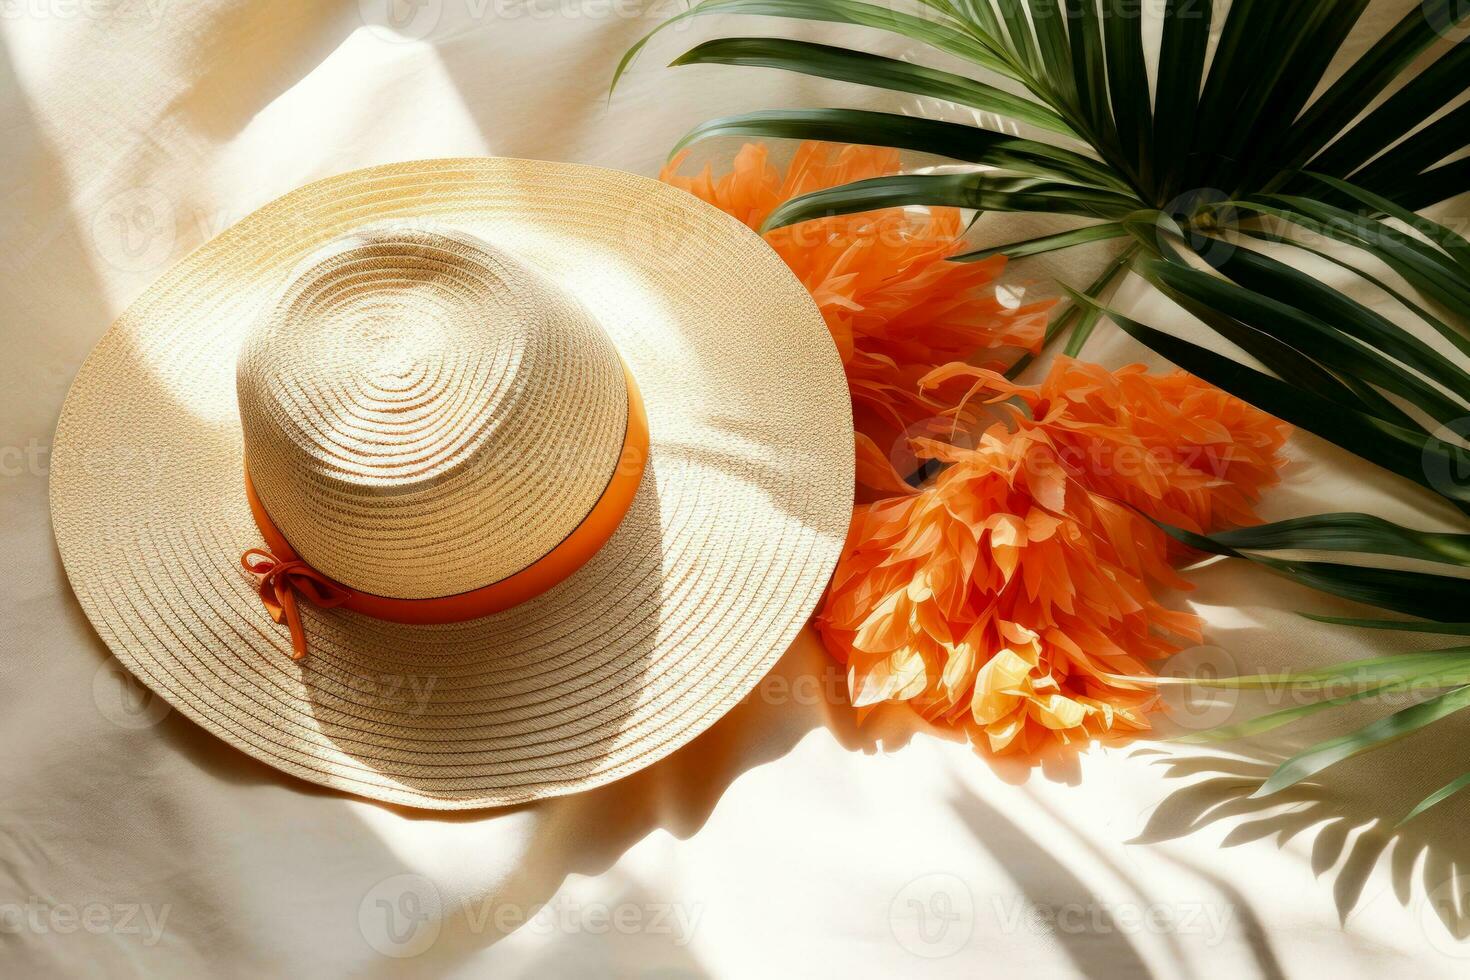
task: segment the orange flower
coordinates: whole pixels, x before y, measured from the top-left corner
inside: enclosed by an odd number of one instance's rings
[[[860,482],[888,493],[898,477],[884,461],[914,433],[936,434],[945,427],[936,421],[944,406],[922,393],[917,382],[937,365],[1007,348],[1036,348],[1043,334],[1049,302],[1009,308],[997,298],[994,286],[1006,263],[1003,256],[969,264],[945,261],[965,248],[961,213],[955,208],[894,209],[824,218],[768,232],[763,236],[811,292],[836,342],[849,379],[861,457]],[[662,180],[691,192],[757,230],[780,203],[810,191],[899,171],[899,154],[892,149],[807,142],[800,145],[784,174],[769,162],[765,145],[747,143],[736,156],[731,172],[715,179],[709,166],[694,178],[677,175],[686,154],[677,155],[661,173]]]
[[[1044,747],[1123,737],[1149,728],[1150,688],[1128,680],[1149,675],[1148,662],[1177,649],[1161,633],[1198,641],[1198,620],[1159,605],[1152,587],[1188,588],[1168,563],[1177,546],[1138,512],[1201,532],[1258,521],[1253,506],[1262,489],[1276,482],[1288,426],[1183,371],[1151,376],[1140,364],[1114,371],[1062,357],[1038,386],[1015,385],[992,371],[956,363],[934,370],[921,383],[932,392],[966,380],[972,385],[950,412],[955,426],[951,443],[919,441],[920,455],[950,464],[926,489],[857,509],[848,544],[816,625],[832,654],[848,665],[850,692],[859,707],[885,701],[907,701],[927,717],[964,726],[990,751],[1033,756]],[[974,399],[992,403],[1013,399],[1025,404],[983,431],[974,449],[952,444],[978,423]]]
[[[1178,649],[1160,633],[1198,642],[1198,619],[1163,607],[1152,595],[1151,586],[1187,588],[1168,563],[1164,535],[1118,503],[1073,480],[1047,433],[1038,429],[1012,430],[998,423],[985,432],[974,450],[916,439],[919,455],[951,464],[924,490],[858,508],[847,546],[816,624],[829,650],[848,667],[849,690],[857,707],[888,701],[906,701],[927,718],[964,726],[991,752],[1033,755],[1048,745],[1082,743],[1146,730],[1155,695],[1127,678],[1149,674],[1146,662]]]
[[[1153,376],[1139,363],[1115,371],[1059,356],[1039,386],[1020,386],[991,371],[955,363],[938,369],[921,381],[930,389],[964,378],[974,382],[961,404],[977,397],[992,403],[1014,398],[1025,404],[1029,413],[1011,412],[1014,426],[1045,430],[1070,475],[1091,490],[1128,503],[1152,517],[1198,533],[1260,522],[1254,509],[1262,490],[1276,483],[1290,426],[1180,369]],[[951,415],[970,416],[968,410],[952,410]]]

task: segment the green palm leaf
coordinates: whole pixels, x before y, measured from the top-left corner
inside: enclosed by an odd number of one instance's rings
[[[1412,811],[1401,820],[1400,825],[1417,817],[1430,808],[1470,786],[1470,773],[1466,773],[1429,796],[1415,807]]]
[[[1189,686],[1234,690],[1264,690],[1331,691],[1346,687],[1368,688],[1387,685],[1405,686],[1429,675],[1438,687],[1458,686],[1470,682],[1470,647],[1455,647],[1441,650],[1366,659],[1321,668],[1283,673],[1213,678],[1165,678],[1164,681],[1177,681]]]
[[[1405,737],[1470,705],[1470,684],[1396,712],[1352,733],[1317,744],[1283,762],[1253,796],[1261,797],[1273,794],[1296,784],[1337,763]]]
[[[951,24],[952,20],[935,21],[860,0],[703,0],[658,25],[625,52],[615,69],[610,86],[611,92],[647,45],[662,31],[690,18],[711,15],[740,15],[763,16],[855,25],[889,31],[1010,77],[1016,77],[1015,67],[980,40]]]
[[[1353,63],[1323,95],[1316,99],[1295,124],[1283,155],[1281,173],[1288,174],[1303,166],[1336,137],[1409,68],[1412,63],[1442,36],[1435,26],[1456,24],[1470,15],[1457,0],[1426,0],[1408,12],[1398,24]],[[1379,122],[1386,145],[1403,136],[1410,127],[1399,125],[1399,120],[1387,119]]]
[[[1118,193],[1067,182],[1030,177],[1015,177],[984,172],[934,175],[901,175],[873,178],[814,192],[785,202],[770,215],[763,230],[770,230],[817,218],[916,204],[990,211],[1044,212],[1115,219],[1131,214],[1138,203]]]
[[[1448,635],[1470,636],[1470,623],[1439,623],[1428,621],[1406,620],[1381,620],[1325,616],[1313,614],[1301,614],[1306,618],[1326,624],[1368,629]]]
[[[1302,327],[1296,335],[1306,343],[1313,332],[1340,333],[1375,348],[1451,391],[1470,392],[1470,371],[1378,312],[1289,265],[1247,248],[1230,250],[1214,267],[1238,287],[1266,298],[1261,305],[1268,312],[1275,305],[1286,309],[1279,319],[1283,324],[1300,320],[1310,325]],[[1470,405],[1454,398],[1434,399],[1442,405],[1447,419],[1456,419],[1470,412]]]
[[[1107,309],[1104,313],[1133,337],[1180,366],[1264,410],[1448,498],[1462,507],[1470,508],[1470,487],[1437,480],[1433,473],[1470,473],[1470,452],[1419,431],[1400,426],[1362,410],[1356,410],[1294,386],[1217,353],[1155,329]],[[1073,292],[1075,301],[1100,306],[1088,297]]]
[[[1357,513],[1336,513],[1311,516],[1218,533],[1211,537],[1216,542],[1238,550],[1316,550],[1387,555],[1470,567],[1470,535],[1423,531],[1403,527],[1373,515]],[[1470,590],[1470,579],[1465,587]]]
[[[847,109],[801,109],[793,110],[766,110],[710,120],[698,125],[675,144],[669,155],[697,142],[716,137],[739,137],[802,139],[887,146],[1000,168],[1017,173],[1056,177],[1098,189],[1108,189],[1127,194],[1127,187],[1096,161],[1078,153],[1041,142],[961,124],[890,113]]]
[[[1010,94],[998,88],[959,75],[864,52],[797,40],[758,38],[725,38],[704,42],[675,59],[670,67],[700,64],[718,64],[779,69],[946,100],[990,112],[1063,135],[1075,135],[1059,114],[1033,101]]]
[[[1185,0],[1168,0],[1164,13],[1153,122],[1153,172],[1158,182],[1158,203],[1162,204],[1178,196],[1195,130],[1196,115],[1210,34],[1213,6]]]
[[[1470,184],[1470,158],[1463,158],[1428,170],[1417,176],[1403,176],[1402,186],[1389,189],[1397,202],[1408,209],[1417,211],[1447,200],[1463,193]]]
[[[1470,72],[1470,47],[1457,46],[1376,108],[1313,160],[1311,168],[1337,177],[1351,174],[1387,148],[1386,139],[1395,133],[1402,134],[1415,127],[1446,106],[1461,90],[1457,82]],[[1446,142],[1444,151],[1424,161],[1425,165],[1434,163],[1465,144],[1467,136],[1462,117],[1439,131],[1445,134],[1457,134]],[[1391,173],[1397,168],[1387,164],[1383,171]]]
[[[1179,737],[1172,740],[1186,744],[1199,744],[1234,740],[1263,734],[1319,713],[1351,704],[1373,697],[1385,696],[1408,688],[1421,677],[1433,670],[1433,666],[1426,666],[1421,674],[1400,682],[1382,682],[1352,693],[1275,711],[1245,721]]]
[[[980,249],[954,256],[952,261],[978,261],[1000,254],[1016,259],[1070,247],[1081,244],[1126,237],[1129,232],[1121,222],[1105,222],[1059,233]]]

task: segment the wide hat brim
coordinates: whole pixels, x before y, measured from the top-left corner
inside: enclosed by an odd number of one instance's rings
[[[308,185],[256,211],[180,262],[141,296],[108,331],[82,367],[62,410],[51,463],[51,510],[60,555],[82,608],[118,660],[175,708],[222,739],[289,774],[358,795],[417,808],[462,809],[522,802],[591,788],[648,765],[688,742],[749,693],[790,644],[822,594],[841,549],[851,512],[853,464],[850,406],[839,356],[811,297],[764,241],[738,222],[682,191],[634,175],[571,164],[478,158],[422,161],[364,169]],[[293,662],[288,631],[271,620],[239,555],[262,542],[244,494],[234,368],[240,343],[302,258],[351,229],[386,222],[447,227],[475,234],[537,267],[578,298],[600,320],[638,381],[648,415],[651,454],[638,494],[618,531],[588,564],[549,592],[500,614],[457,624],[411,627],[303,604],[310,655]]]

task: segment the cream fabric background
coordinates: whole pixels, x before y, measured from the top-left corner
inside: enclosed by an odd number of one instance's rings
[[[591,793],[494,813],[449,817],[397,811],[296,783],[216,742],[120,675],[68,591],[48,528],[45,469],[50,438],[69,379],[113,317],[171,261],[262,203],[314,178],[387,160],[493,153],[578,161],[653,173],[673,140],[698,119],[760,106],[875,103],[872,92],[767,71],[657,68],[698,38],[774,27],[802,36],[817,32],[787,23],[707,20],[664,36],[608,105],[604,89],[617,55],[674,7],[613,0],[0,0],[0,311],[5,351],[0,360],[0,544],[8,567],[0,583],[0,967],[7,975],[392,974],[531,976],[1181,976],[1465,976],[1470,944],[1454,941],[1470,914],[1435,902],[1470,859],[1464,798],[1399,832],[1391,827],[1410,804],[1460,771],[1468,722],[1457,718],[1282,800],[1244,800],[1278,755],[1249,745],[1218,753],[1133,746],[1034,774],[988,763],[961,744],[881,712],[856,729],[823,652],[805,635],[756,695],[693,745],[635,777]],[[1290,610],[1347,608],[1246,568],[1202,569],[1190,602],[1210,619],[1212,648],[1185,655],[1228,670],[1365,656],[1391,639],[1313,627]],[[1342,458],[1307,437],[1296,439],[1287,487],[1270,498],[1272,516],[1358,507],[1426,525],[1449,516],[1384,476],[1343,481]],[[1180,712],[1188,724],[1219,723],[1242,710],[1228,703]],[[979,227],[992,241],[1023,237],[1019,222],[994,216]],[[1380,29],[1414,3],[1383,0],[1370,17]],[[1118,361],[1138,353],[1099,337],[1089,353]],[[1320,726],[1278,741],[1278,753],[1327,730]],[[1017,267],[1016,282],[1044,280],[1049,268]],[[389,1],[405,16],[401,33],[385,27]],[[1065,272],[1079,277],[1094,256],[1070,257]],[[863,43],[906,54],[891,38]],[[905,111],[952,111],[904,100]]]

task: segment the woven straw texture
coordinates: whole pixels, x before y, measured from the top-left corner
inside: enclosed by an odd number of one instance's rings
[[[523,263],[461,233],[387,227],[349,234],[295,270],[278,305],[249,336],[239,356],[238,389],[246,459],[265,508],[299,554],[319,571],[361,592],[408,599],[453,595],[497,582],[543,557],[577,527],[601,495],[619,461],[629,404],[622,364],[602,329],[577,301]]]
[[[51,472],[53,525],[69,579],[89,619],[121,662],[191,719],[257,758],[310,781],[397,804],[450,810],[514,803],[590,788],[647,765],[686,743],[747,694],[794,638],[828,580],[846,532],[852,491],[850,412],[839,359],[811,299],[775,255],[741,224],[683,193],[637,176],[573,165],[498,159],[448,159],[374,167],[311,184],[257,211],[181,262],[134,303],[104,336],[74,381],[58,426]],[[424,438],[421,454],[373,456],[370,434],[389,391],[442,390],[425,372],[456,370],[493,379],[514,360],[576,390],[570,406],[548,393],[542,419],[576,418],[562,432],[594,456],[621,436],[608,359],[598,351],[599,329],[633,371],[649,414],[650,460],[631,510],[607,545],[581,570],[546,594],[498,615],[449,626],[404,626],[302,604],[311,655],[293,663],[286,629],[271,622],[238,556],[261,543],[242,490],[244,442],[237,399],[237,359],[250,339],[251,358],[240,366],[240,394],[263,425],[250,439],[280,457],[267,467],[320,480],[322,500],[350,509],[391,497],[417,501],[460,479],[493,479],[507,470],[462,465],[499,442],[495,390],[466,384],[452,439]],[[425,595],[485,581],[536,551],[602,486],[555,475],[562,449],[527,451],[523,485],[496,503],[524,541],[479,517],[464,523],[506,546],[476,571],[455,541],[443,538],[450,560],[416,566],[403,537],[390,540],[306,530],[322,561],[372,555],[343,578]],[[438,361],[403,347],[387,327],[375,352],[317,349],[345,336],[315,287],[341,291],[355,261],[406,270],[445,301],[434,323],[457,329],[483,299],[494,322],[436,345]],[[371,374],[378,388],[283,421],[285,362],[322,355],[321,390],[342,393]],[[291,342],[271,316],[283,303],[303,310],[313,339]],[[564,341],[582,353],[575,370],[544,365]],[[432,267],[443,235],[465,246],[447,268]],[[372,316],[359,305],[346,317],[366,345]],[[306,510],[282,521],[293,539],[315,518]],[[355,413],[357,440],[335,438],[346,414]],[[531,482],[551,475],[556,495]]]

